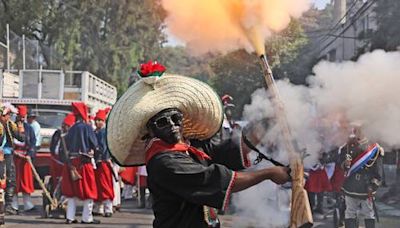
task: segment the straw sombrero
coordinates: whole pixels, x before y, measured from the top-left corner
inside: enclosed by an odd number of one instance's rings
[[[223,118],[223,111],[221,102],[218,96],[210,86],[198,80],[184,76],[163,74],[165,75],[159,76],[143,77],[129,88],[115,104],[107,120],[107,144],[112,155],[119,164],[123,166],[141,165],[145,163],[145,143],[143,138],[148,132],[146,128],[146,124],[148,120],[162,110],[169,108],[177,108],[182,112],[184,117],[183,124],[184,130],[183,134],[185,138],[207,139],[214,135],[221,127]]]

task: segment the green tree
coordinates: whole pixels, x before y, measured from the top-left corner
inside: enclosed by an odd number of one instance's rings
[[[396,0],[381,0],[376,2],[376,6],[374,9],[378,26],[378,30],[374,32],[372,36],[372,49],[383,49],[387,51],[391,51],[396,50],[400,45],[400,28],[399,24],[400,18],[400,1]]]
[[[203,81],[208,81],[209,78],[212,77],[213,73],[212,69],[210,67],[209,62],[218,55],[210,53],[202,56],[193,56],[188,52],[184,46],[166,46],[161,49],[159,60],[167,67],[167,71],[171,73],[175,73],[192,77],[196,78]]]
[[[37,39],[42,47],[42,55],[44,59],[44,65],[49,68],[58,68],[80,70],[87,70],[117,86],[120,91],[125,90],[128,84],[128,78],[133,67],[146,60],[158,58],[165,37],[162,32],[164,28],[163,21],[166,16],[159,0],[123,0],[119,1],[107,0],[61,0],[57,1],[47,0],[43,1],[35,0],[20,1],[16,0],[2,0],[0,6],[0,34],[4,38],[5,26],[8,22],[12,30],[19,35],[25,34],[28,38]],[[52,51],[45,52],[47,46],[62,58],[56,59],[51,58]]]
[[[250,96],[256,89],[261,87],[265,84],[259,59],[256,55],[250,54],[243,50],[238,50],[223,56],[215,58],[210,64],[212,70],[215,76],[210,78],[210,84],[222,95],[226,93],[234,97],[236,108],[235,117],[239,118],[244,105],[250,101]],[[300,48],[305,45],[306,39],[300,24],[297,20],[292,20],[288,27],[283,31],[271,37],[266,43],[266,53],[274,73],[275,78],[281,78],[290,77],[282,68],[288,65],[297,58]]]

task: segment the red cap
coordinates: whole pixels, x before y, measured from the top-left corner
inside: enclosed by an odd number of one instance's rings
[[[106,110],[100,109],[96,114],[95,119],[99,119],[105,121],[106,119],[107,114]]]
[[[74,113],[69,113],[64,119],[63,123],[70,127],[75,123],[76,119]]]
[[[86,103],[80,102],[72,102],[72,110],[75,115],[77,115],[81,116],[84,121],[88,122],[88,107],[84,104]]]
[[[107,107],[106,109],[105,107],[105,111],[107,115],[108,115],[112,108],[111,107]]]
[[[21,116],[26,116],[28,111],[27,106],[23,105],[19,105],[17,106],[18,110],[18,115]]]

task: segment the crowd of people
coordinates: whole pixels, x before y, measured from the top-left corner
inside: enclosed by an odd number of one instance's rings
[[[49,162],[50,167],[51,184],[47,190],[52,193],[60,187],[62,197],[66,203],[66,224],[77,223],[75,216],[78,201],[83,201],[82,223],[90,223],[96,224],[100,221],[93,218],[93,214],[103,215],[105,217],[111,217],[114,211],[119,210],[121,205],[121,188],[126,182],[125,195],[133,194],[139,176],[136,168],[131,167],[123,168],[113,162],[106,143],[105,122],[110,108],[98,110],[94,117],[90,118],[87,106],[81,102],[72,103],[72,112],[66,115],[59,129],[55,131],[51,139],[50,148],[51,158]],[[37,210],[32,201],[31,196],[35,189],[34,182],[34,175],[32,169],[33,161],[40,146],[40,125],[36,120],[37,114],[24,105],[14,106],[8,103],[0,104],[1,117],[0,134],[0,186],[5,192],[5,212],[9,215],[15,215],[20,214],[18,198],[20,192],[23,197],[23,212],[27,213]],[[144,189],[146,185],[142,183],[138,191],[145,195]],[[140,175],[143,183],[146,179],[144,175]]]

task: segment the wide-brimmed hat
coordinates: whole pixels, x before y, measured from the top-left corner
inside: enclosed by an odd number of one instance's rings
[[[1,115],[5,115],[14,113],[18,113],[18,109],[15,106],[8,102],[4,102],[6,103],[1,103],[0,105],[0,109]]]
[[[129,88],[116,103],[108,117],[107,122],[107,144],[112,155],[120,165],[124,166],[141,165],[145,163],[145,143],[144,138],[148,133],[146,126],[149,119],[161,111],[170,108],[178,108],[183,114],[183,134],[186,139],[194,138],[202,140],[212,137],[220,128],[223,120],[223,111],[222,104],[218,96],[210,86],[203,82],[186,76],[172,75],[165,74],[160,76],[143,77]]]

